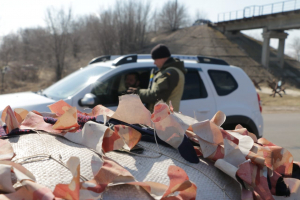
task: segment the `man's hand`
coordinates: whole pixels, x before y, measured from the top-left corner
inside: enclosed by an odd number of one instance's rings
[[[137,92],[137,88],[129,87],[127,91],[127,94],[136,94]]]

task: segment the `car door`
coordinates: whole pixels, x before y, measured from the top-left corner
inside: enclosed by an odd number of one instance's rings
[[[199,121],[201,121],[212,118],[216,111],[216,107],[214,98],[209,85],[201,68],[192,68],[186,67],[188,71],[185,75],[185,82],[184,91],[180,105],[180,112],[185,115],[195,118]]]

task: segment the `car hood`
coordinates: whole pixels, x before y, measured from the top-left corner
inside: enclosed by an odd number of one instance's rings
[[[50,111],[48,107],[47,106],[54,103],[56,101],[41,95],[31,92],[22,92],[20,93],[16,93],[0,95],[0,114],[6,106],[10,105],[12,109],[17,108],[23,108],[29,111],[36,110],[42,112],[48,112]]]

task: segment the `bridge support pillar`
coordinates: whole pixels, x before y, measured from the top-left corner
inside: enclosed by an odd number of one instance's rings
[[[271,38],[275,38],[279,39],[278,50],[276,61],[278,61],[278,64],[282,69],[284,65],[284,53],[285,39],[287,38],[288,34],[283,31],[268,31],[265,27],[262,34],[264,41],[263,40],[262,55],[262,65],[267,68],[269,67],[270,55],[270,40]]]
[[[278,52],[277,56],[279,60],[279,65],[282,69],[284,65],[284,53],[285,39],[279,39],[278,48]]]
[[[261,61],[263,66],[266,68],[270,67],[269,66],[269,62],[270,48],[269,49],[270,41],[270,37],[267,36],[269,35],[265,34],[265,28],[264,31],[262,35],[263,35],[263,39],[262,54],[262,61]]]

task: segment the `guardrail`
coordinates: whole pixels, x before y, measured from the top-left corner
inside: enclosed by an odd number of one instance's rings
[[[257,17],[257,16],[268,15],[278,13],[286,12],[300,9],[300,1],[296,0],[288,0],[286,1],[278,2],[270,4],[260,5],[254,5],[245,7],[243,10],[239,10],[222,13],[218,13],[218,22],[221,22],[235,20],[246,18]]]

